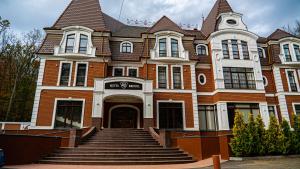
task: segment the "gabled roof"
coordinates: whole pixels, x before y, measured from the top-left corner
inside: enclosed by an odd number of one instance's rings
[[[288,37],[297,37],[283,30],[279,29],[276,30],[276,31],[271,34],[268,38],[270,40],[277,40]]]
[[[204,21],[202,25],[201,31],[207,36],[209,35],[216,30],[217,20],[218,19],[217,17],[222,13],[234,12],[233,11],[231,7],[227,1],[228,0],[217,0],[212,9],[205,20]]]
[[[153,33],[161,31],[173,31],[178,32],[184,34],[186,34],[186,32],[170,19],[168,17],[164,16],[160,19],[160,20],[155,23],[150,29],[149,27],[148,33]]]
[[[78,25],[87,27],[96,31],[106,31],[107,29],[105,25],[105,23],[102,11],[100,5],[99,0],[72,0],[68,6],[52,27],[58,29],[69,26],[78,26]]]

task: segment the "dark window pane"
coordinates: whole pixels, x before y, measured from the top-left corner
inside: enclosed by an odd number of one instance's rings
[[[288,71],[287,74],[288,72],[288,77],[291,91],[293,92],[297,92],[298,91],[296,81],[294,74],[294,71]]]
[[[268,106],[269,116],[272,116],[276,117],[275,106]]]
[[[162,129],[183,129],[183,108],[182,103],[159,103],[159,128]]]
[[[137,69],[129,69],[128,72],[128,76],[131,77],[137,77]]]
[[[85,54],[87,51],[88,40],[88,36],[84,35],[81,34],[80,37],[79,49],[79,53]]]
[[[166,38],[162,38],[164,39],[160,39],[159,42],[159,56],[162,57],[166,57],[167,53],[166,40]]]
[[[197,48],[197,54],[200,55],[207,55],[206,47],[203,45],[198,45]]]
[[[130,43],[126,42],[122,44],[122,51],[121,49],[122,53],[131,53],[132,49],[132,45]]]
[[[162,66],[159,66],[158,69],[158,88],[161,88],[166,89],[167,87],[167,80],[166,67]]]
[[[295,54],[296,54],[297,61],[300,61],[300,50],[299,45],[294,45]]]
[[[228,40],[223,40],[222,43],[223,56],[225,59],[229,59],[230,55],[229,57],[229,49],[228,44]]]
[[[70,71],[71,67],[71,63],[62,63],[61,71],[60,80],[60,86],[68,86],[69,84],[70,73],[71,69]]]
[[[298,116],[300,116],[300,105],[298,104],[293,106],[295,106],[295,114]]]
[[[81,128],[82,114],[83,101],[57,101],[56,113],[55,120],[55,128]]]
[[[114,76],[118,77],[123,76],[123,69],[121,68],[115,68],[114,71]]]
[[[239,59],[239,49],[237,40],[231,40],[232,47],[233,57],[235,59]]]
[[[181,68],[179,67],[173,67],[173,88],[176,89],[181,89],[182,87],[181,80],[182,82],[181,75]]]
[[[70,34],[72,35],[68,35],[67,38],[65,52],[68,53],[73,53],[74,51],[75,36],[75,34]]]
[[[264,53],[262,48],[258,48],[258,53],[260,58],[264,58]]]
[[[178,46],[178,40],[174,39],[171,39],[171,53],[172,55],[170,56],[175,57],[179,57]]]
[[[244,59],[249,59],[249,53],[248,46],[247,42],[243,41],[240,43],[242,43],[242,47],[243,55]]]
[[[76,86],[85,86],[86,76],[87,64],[78,64],[77,69],[76,82]]]

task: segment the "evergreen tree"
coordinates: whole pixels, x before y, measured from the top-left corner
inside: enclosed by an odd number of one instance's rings
[[[238,157],[243,156],[247,155],[246,154],[245,149],[246,151],[246,142],[247,138],[246,129],[246,124],[244,123],[243,116],[240,112],[236,112],[234,120],[233,137],[230,144],[233,154]]]
[[[283,120],[281,126],[283,133],[284,138],[282,139],[284,140],[283,143],[283,151],[282,153],[286,155],[287,154],[291,153],[292,151],[292,141],[293,137],[291,129],[288,122],[284,119]]]
[[[258,139],[256,145],[256,151],[255,151],[257,155],[265,155],[266,151],[265,141],[266,139],[266,133],[265,126],[262,119],[261,115],[259,114],[256,119],[255,122],[256,127],[257,131],[257,135]]]
[[[246,135],[247,135],[245,151],[246,152],[246,156],[250,156],[257,155],[256,148],[257,145],[259,140],[258,137],[257,129],[255,123],[254,119],[253,114],[250,113],[248,121],[246,128]]]
[[[283,149],[284,145],[283,147],[284,138],[283,133],[279,124],[278,123],[277,119],[273,116],[270,117],[270,122],[268,130],[266,132],[266,149],[268,154],[271,155],[277,155],[282,153]]]

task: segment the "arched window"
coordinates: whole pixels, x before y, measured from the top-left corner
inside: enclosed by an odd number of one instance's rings
[[[133,44],[131,42],[125,41],[126,42],[122,42],[120,45],[120,52],[123,53],[132,53],[133,51]]]
[[[196,46],[196,51],[197,55],[208,55],[207,48],[207,46],[203,44],[200,44]]]
[[[206,78],[205,74],[199,74],[198,79],[199,84],[201,85],[205,85],[206,83]]]
[[[265,52],[263,48],[262,47],[258,47],[258,53],[260,58],[265,58],[266,56],[265,57]]]

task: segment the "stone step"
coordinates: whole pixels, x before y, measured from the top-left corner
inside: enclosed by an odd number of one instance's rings
[[[102,139],[91,139],[87,140],[84,142],[82,143],[86,143],[92,141],[156,141],[155,139],[151,138],[141,138],[137,139],[127,138],[119,139],[121,138],[104,138]]]
[[[105,140],[101,141],[90,141],[86,142],[85,146],[87,144],[150,144],[148,145],[152,144],[150,145],[155,144],[159,144],[155,141],[150,141],[152,140],[148,141],[122,141],[124,140],[118,141],[110,141]]]
[[[154,154],[146,154],[132,153],[122,152],[124,153],[114,154],[116,153],[108,154],[102,153],[98,153],[92,154],[94,153],[86,154],[81,154],[83,153],[78,154],[74,154],[62,153],[54,154],[50,157],[88,157],[95,158],[93,157],[102,158],[110,158],[115,157],[113,158],[118,158],[123,157],[121,158],[128,157],[186,157],[187,155],[180,152],[178,153],[164,153],[162,152]]]
[[[106,160],[111,161],[148,161],[165,160],[192,160],[192,157],[186,156],[182,157],[181,156],[177,157],[46,157],[45,160],[53,160],[60,161],[58,160],[76,161],[95,161],[97,160],[102,161]]]
[[[137,147],[128,147],[130,148],[122,147],[104,147],[100,148],[90,147],[80,147],[72,149],[68,148],[62,148],[57,151],[71,151],[69,152],[76,151],[76,152],[79,151],[83,152],[88,151],[86,152],[93,151],[126,151],[138,151],[142,152],[149,151],[179,151],[179,149],[177,148],[172,148],[154,147],[141,147],[143,148]]]
[[[157,143],[157,144],[150,145],[142,144],[139,145],[135,144],[124,144],[126,145],[122,144],[93,144],[81,145],[77,148],[85,147],[86,148],[90,148],[94,149],[99,148],[107,148],[105,147],[114,148],[112,147],[119,148],[156,148],[163,147],[161,146]]]
[[[118,154],[116,155],[124,153],[129,154],[170,154],[183,153],[182,151],[178,150],[168,150],[162,149],[164,150],[153,150],[149,151],[131,150],[124,150],[126,151],[118,150],[105,150],[89,151],[91,150],[85,151],[77,151],[59,150],[54,153],[57,154]]]

